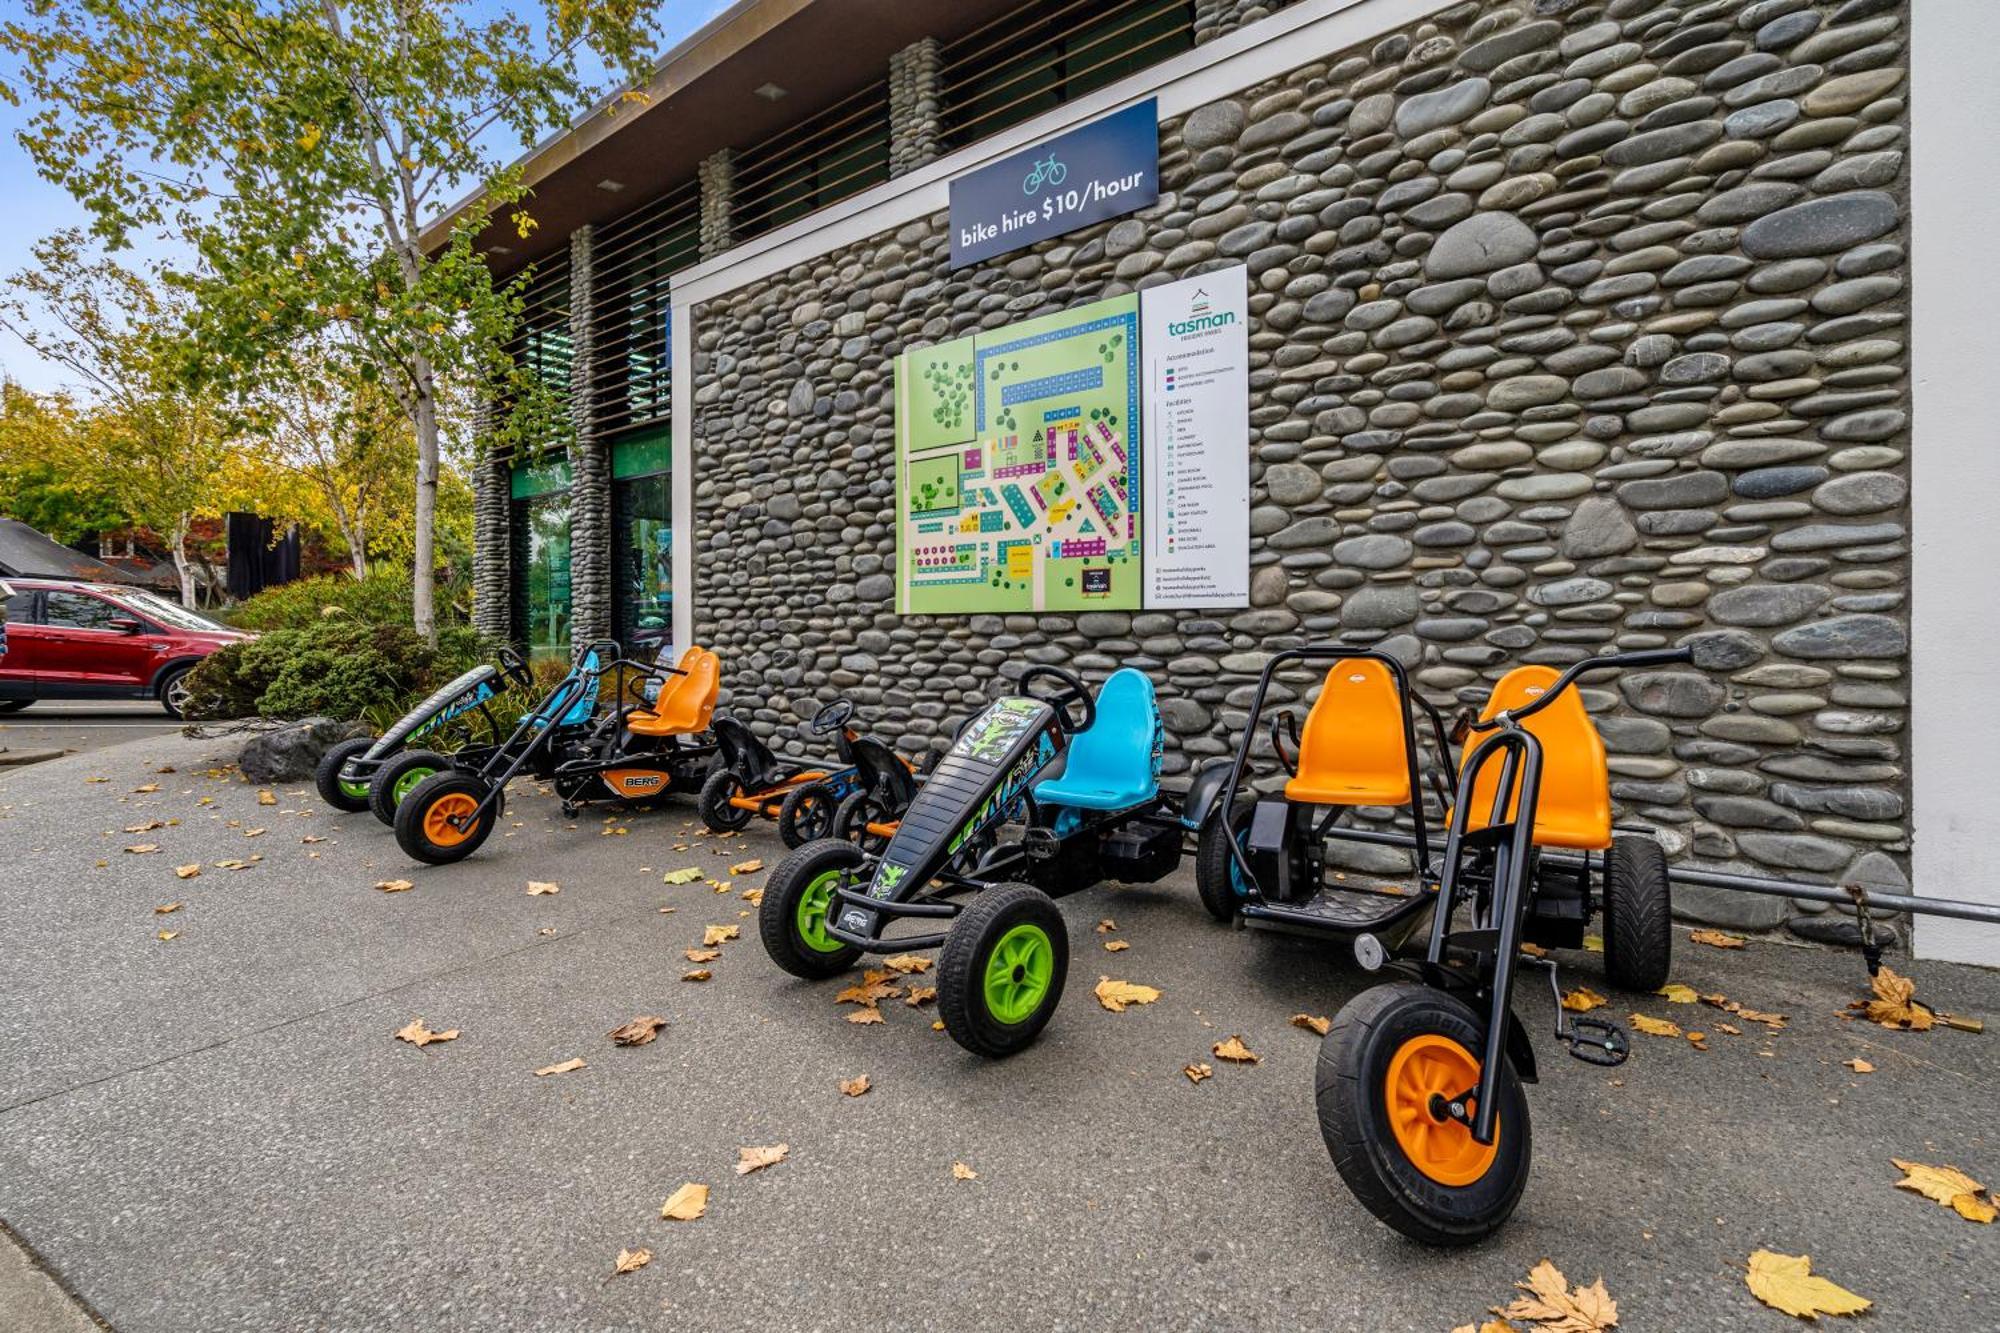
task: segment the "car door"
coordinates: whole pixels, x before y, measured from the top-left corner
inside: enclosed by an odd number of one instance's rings
[[[81,590],[48,589],[43,592],[38,660],[34,666],[38,694],[46,696],[73,690],[88,694],[144,691],[149,685],[162,640],[157,628],[112,601]],[[137,633],[124,627],[137,624]]]
[[[31,589],[18,589],[0,583],[6,594],[0,605],[0,613],[4,613],[4,650],[0,652],[0,699],[30,699],[35,693],[33,663],[37,655],[39,629],[34,625],[36,592]]]

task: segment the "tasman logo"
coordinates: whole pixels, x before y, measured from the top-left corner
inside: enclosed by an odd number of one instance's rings
[[[1169,322],[1167,327],[1170,336],[1183,337],[1235,323],[1234,312],[1226,311],[1219,313],[1214,312],[1204,289],[1197,289],[1192,299],[1187,320]]]

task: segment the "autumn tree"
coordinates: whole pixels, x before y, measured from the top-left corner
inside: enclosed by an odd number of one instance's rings
[[[519,310],[518,285],[496,286],[473,243],[489,216],[505,217],[523,237],[534,227],[518,172],[501,165],[504,153],[565,125],[593,93],[581,66],[587,57],[635,83],[644,72],[651,27],[643,0],[546,0],[532,20],[466,0],[22,0],[23,16],[0,26],[0,45],[16,54],[20,83],[38,104],[21,138],[42,172],[87,206],[97,233],[114,248],[136,234],[167,232],[186,242],[200,263],[179,279],[194,299],[200,354],[190,367],[202,375],[253,379],[281,349],[317,337],[395,400],[415,435],[414,578],[416,628],[434,638],[435,525],[444,385],[453,378],[490,385],[512,373],[502,348]],[[442,248],[425,249],[422,228],[461,196],[478,191],[485,205],[458,218]],[[532,380],[505,390],[526,410],[510,414],[507,430],[533,435],[545,419]]]

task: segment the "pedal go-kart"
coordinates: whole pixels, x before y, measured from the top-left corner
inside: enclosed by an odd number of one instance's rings
[[[315,771],[315,786],[322,800],[336,809],[350,813],[370,809],[371,782],[377,772],[420,740],[434,736],[462,751],[499,744],[506,732],[488,704],[511,685],[527,689],[533,684],[526,660],[510,646],[497,651],[497,664],[483,664],[467,670],[420,702],[378,738],[362,737],[341,742],[327,749]],[[422,776],[441,766],[433,762]]]
[[[1584,660],[1559,673],[1547,666],[1516,667],[1497,682],[1467,738],[1448,797],[1442,856],[1432,863],[1419,780],[1416,708],[1428,710],[1444,764],[1450,757],[1441,718],[1415,695],[1395,660],[1363,650],[1318,646],[1279,653],[1266,666],[1222,796],[1225,815],[1207,828],[1198,869],[1203,903],[1242,922],[1345,939],[1366,970],[1393,970],[1405,978],[1366,990],[1341,1008],[1323,1042],[1314,1079],[1321,1131],[1340,1175],[1363,1205],[1398,1232],[1435,1246],[1469,1244],[1494,1232],[1516,1208],[1528,1175],[1531,1135],[1523,1084],[1538,1081],[1534,1052],[1511,1000],[1519,966],[1544,967],[1557,996],[1555,1035],[1577,1059],[1608,1067],[1626,1060],[1630,1042],[1616,1025],[1563,1011],[1554,961],[1523,946],[1579,948],[1592,915],[1601,911],[1606,974],[1615,987],[1651,992],[1665,982],[1671,958],[1671,892],[1663,850],[1645,831],[1613,829],[1605,748],[1573,685],[1587,673],[1694,662],[1691,648],[1634,652]],[[1236,798],[1272,675],[1295,661],[1330,660],[1333,664],[1305,726],[1283,793],[1245,804]],[[1419,882],[1408,891],[1358,888],[1329,878],[1325,844],[1341,838],[1408,847],[1416,855]],[[1335,820],[1353,806],[1402,807],[1411,819],[1411,835],[1339,827]],[[1393,947],[1428,922],[1422,956],[1389,961]]]
[[[880,790],[879,807],[892,819],[901,809],[886,802],[898,784],[886,775],[899,770],[908,788],[911,766],[886,745],[848,727],[856,708],[850,699],[840,698],[820,710],[800,728],[810,738],[834,737],[838,762],[776,755],[747,725],[732,717],[717,718],[714,729],[721,757],[703,785],[697,806],[706,825],[714,832],[740,831],[754,817],[775,819],[781,839],[789,849],[832,834],[839,813],[852,800]]]
[[[1053,899],[1107,880],[1151,883],[1175,869],[1191,828],[1159,793],[1163,737],[1151,680],[1129,667],[1113,673],[1095,699],[1077,676],[1053,666],[1033,665],[1021,674],[1017,693],[999,698],[971,721],[925,779],[881,852],[831,838],[806,844],[788,855],[766,882],[759,915],[761,940],[772,959],[787,972],[813,980],[847,970],[862,953],[943,948],[938,965],[940,1014],[951,1037],[973,1053],[998,1058],[1025,1048],[1049,1021],[1063,993],[1069,954],[1065,922]],[[905,921],[949,926],[930,932],[896,933]]]
[[[720,682],[720,664],[716,653],[691,645],[673,666],[660,659],[650,666],[622,660],[604,667],[617,683],[611,695],[617,702],[577,753],[557,765],[551,777],[565,817],[574,816],[585,801],[607,799],[639,804],[671,793],[699,790],[721,753],[711,730]]]
[[[880,852],[894,835],[928,767],[918,768],[880,742],[862,736],[855,741],[847,755],[855,771],[852,790],[836,806],[827,836],[853,842],[869,851]]]
[[[685,681],[679,669],[623,661],[617,643],[605,640],[582,649],[573,668],[535,709],[525,715],[502,743],[473,757],[462,768],[443,755],[444,767],[417,783],[393,809],[397,844],[414,859],[437,865],[460,860],[478,849],[504,812],[505,788],[523,770],[551,779],[571,759],[580,732],[587,737],[604,675],[616,669]]]

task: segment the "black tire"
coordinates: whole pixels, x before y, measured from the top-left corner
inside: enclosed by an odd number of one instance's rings
[[[788,974],[810,980],[823,980],[850,969],[863,952],[858,947],[843,944],[837,949],[814,947],[800,922],[801,904],[809,895],[825,899],[824,877],[832,872],[861,864],[863,856],[859,848],[830,838],[807,843],[785,857],[767,879],[758,912],[760,938],[769,957]],[[818,907],[823,920],[824,905]]]
[[[1604,859],[1602,904],[1605,971],[1611,985],[1631,991],[1654,992],[1668,981],[1673,946],[1670,884],[1665,853],[1653,838],[1641,835],[1615,836]]]
[[[730,805],[730,798],[744,794],[745,788],[742,780],[732,769],[722,768],[711,772],[703,784],[698,799],[698,810],[704,822],[712,832],[737,831],[747,827],[755,812]]]
[[[1032,885],[1010,882],[979,892],[954,920],[939,958],[939,1010],[947,1031],[965,1050],[990,1059],[1011,1055],[1031,1044],[1052,1017],[1062,995],[1070,956],[1065,921],[1052,898]],[[1028,992],[1033,1002],[1017,1014],[996,1014],[989,1004],[984,980],[997,947],[1016,939],[1015,930],[1038,931],[1049,953],[1033,976],[1046,967],[1047,977]],[[1023,967],[1014,968],[1015,984],[1033,984]],[[1029,933],[1030,948],[1037,937]]]
[[[826,783],[812,782],[795,788],[788,792],[781,803],[777,819],[777,831],[786,848],[794,849],[829,836],[832,828],[836,805],[831,788]]]
[[[402,786],[405,797],[415,789],[409,779],[415,774],[427,769],[431,775],[452,771],[452,761],[447,755],[427,749],[404,750],[383,763],[371,778],[369,800],[369,808],[379,821],[391,827],[395,826],[398,804],[397,788]],[[428,776],[418,777],[417,782],[428,780]]]
[[[1322,1044],[1315,1071],[1315,1096],[1322,1135],[1342,1180],[1375,1217],[1411,1239],[1435,1246],[1467,1246],[1495,1232],[1514,1211],[1526,1182],[1531,1158],[1531,1128],[1526,1100],[1512,1063],[1503,1064],[1498,1081],[1498,1133],[1491,1161],[1464,1184],[1442,1182],[1418,1167],[1399,1142],[1388,1117],[1389,1071],[1398,1051],[1417,1038],[1445,1038],[1474,1061],[1483,1044],[1482,1025],[1472,1009],[1452,995],[1412,981],[1370,987],[1341,1008]],[[1446,1132],[1460,1134],[1469,1146],[1469,1132],[1446,1121]]]
[[[829,836],[852,843],[867,852],[881,852],[890,839],[869,831],[866,826],[869,822],[886,822],[890,812],[870,791],[854,791],[841,800],[835,812]]]
[[[186,680],[192,669],[190,665],[168,670],[156,684],[156,696],[166,714],[172,719],[179,720],[183,718],[187,699]]]
[[[0,700],[0,714],[9,714],[24,710],[34,704],[34,700],[15,699],[13,700]]]
[[[411,858],[430,864],[447,864],[461,860],[478,850],[504,813],[504,797],[496,799],[488,811],[455,842],[447,842],[434,834],[429,818],[434,807],[446,801],[461,805],[466,797],[477,803],[490,791],[485,781],[476,775],[447,771],[427,777],[406,795],[396,810],[395,831],[398,844]]]
[[[1252,803],[1240,802],[1226,815],[1215,812],[1203,826],[1198,840],[1195,872],[1197,891],[1203,906],[1216,921],[1227,924],[1235,920],[1243,895],[1236,886],[1241,874],[1229,849],[1229,839],[1246,831],[1254,808]],[[1253,870],[1261,869],[1253,862]]]
[[[315,770],[315,785],[320,798],[329,806],[350,814],[370,808],[367,795],[357,796],[344,788],[339,777],[342,767],[351,759],[363,754],[376,743],[373,737],[361,737],[340,742],[327,749]]]

